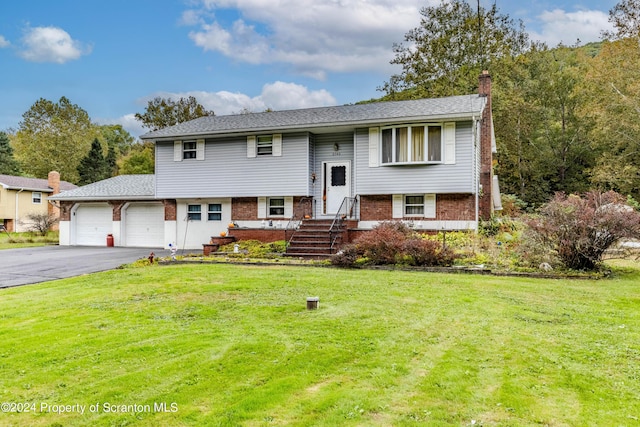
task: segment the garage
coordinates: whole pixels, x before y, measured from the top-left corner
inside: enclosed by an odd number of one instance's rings
[[[98,204],[80,204],[75,211],[74,215],[75,223],[75,244],[85,246],[102,246],[106,245],[106,237],[113,232],[112,219],[112,207],[106,203]]]
[[[123,246],[132,247],[164,247],[164,208],[162,204],[158,203],[131,203],[123,209],[124,232],[123,235]]]

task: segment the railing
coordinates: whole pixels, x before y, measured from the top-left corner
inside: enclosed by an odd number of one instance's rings
[[[294,212],[285,229],[285,240],[288,246],[290,242],[293,238],[303,219],[307,218],[312,218],[314,215],[315,208],[314,210],[315,198],[306,196],[301,198],[298,204],[298,209],[294,209]]]
[[[330,253],[333,253],[335,244],[337,240],[342,234],[343,230],[342,229],[343,223],[345,219],[352,219],[356,218],[356,211],[358,196],[353,197],[345,197],[342,202],[335,216],[329,231],[330,243],[331,241],[330,249]]]

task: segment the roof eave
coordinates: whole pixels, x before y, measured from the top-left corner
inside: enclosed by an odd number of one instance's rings
[[[359,127],[375,125],[378,126],[389,123],[403,123],[440,120],[450,120],[457,121],[465,119],[472,119],[480,115],[485,105],[480,110],[448,114],[424,115],[416,116],[404,116],[400,117],[371,119],[357,121],[331,122],[319,124],[305,124],[285,126],[279,126],[248,128],[233,130],[222,130],[218,131],[214,130],[207,131],[156,137],[143,135],[139,138],[153,142],[172,141],[178,138],[193,138],[207,136],[239,136],[265,132],[290,131],[300,131],[304,130],[312,132],[317,129],[322,129],[336,127]]]
[[[153,196],[127,196],[123,195],[119,196],[70,196],[64,197],[66,196],[55,195],[57,196],[49,197],[49,200],[58,201],[116,201],[114,200],[123,201],[153,201],[160,200]]]

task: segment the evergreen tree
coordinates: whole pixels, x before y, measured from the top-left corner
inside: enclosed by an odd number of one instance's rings
[[[0,174],[13,175],[20,175],[21,171],[19,163],[15,159],[13,155],[13,151],[7,134],[3,132],[0,132]]]
[[[84,185],[105,179],[111,176],[108,163],[102,152],[102,146],[97,138],[92,142],[90,151],[85,157],[81,159],[77,170],[79,178],[78,185]]]

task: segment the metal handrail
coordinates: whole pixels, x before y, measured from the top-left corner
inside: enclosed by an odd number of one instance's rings
[[[330,245],[330,253],[333,253],[334,247],[337,240],[341,235],[343,231],[342,229],[343,221],[347,218],[353,218],[355,213],[355,209],[358,197],[357,195],[354,197],[345,197],[342,202],[339,209],[335,216],[329,231]]]

